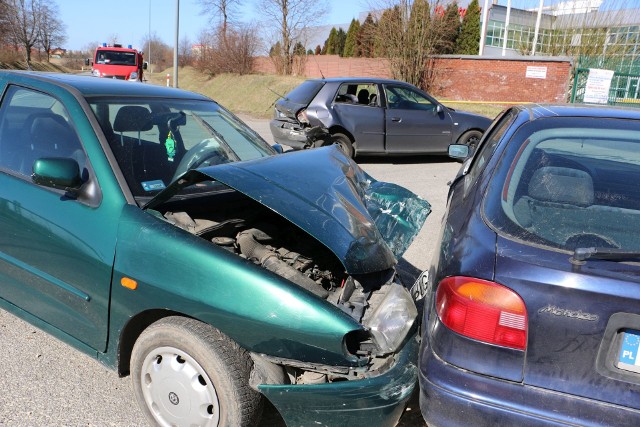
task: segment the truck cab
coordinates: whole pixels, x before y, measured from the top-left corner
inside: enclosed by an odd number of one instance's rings
[[[143,60],[143,52],[133,48],[130,44],[126,48],[119,44],[109,45],[103,42],[102,46],[97,47],[94,54],[93,60],[86,59],[86,65],[92,65],[92,74],[97,77],[102,77],[132,81],[143,81],[143,70],[146,70],[147,65]]]

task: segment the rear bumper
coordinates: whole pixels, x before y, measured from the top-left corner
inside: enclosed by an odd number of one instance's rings
[[[321,125],[315,126],[300,127],[300,125],[291,122],[275,119],[270,121],[270,129],[276,143],[289,146],[295,149],[302,149],[322,146],[332,138],[327,129]]]
[[[365,379],[312,385],[259,385],[259,389],[273,404],[277,408],[288,426],[330,425],[369,425],[379,427],[396,425],[415,387],[417,376],[417,366],[418,338],[414,335],[407,342],[404,348],[398,353],[396,363],[393,367],[380,376]]]
[[[565,394],[476,374],[456,367],[445,362],[433,353],[425,335],[420,353],[419,362],[420,404],[422,415],[430,427],[447,426],[486,426],[509,425],[544,426],[570,425],[593,426],[609,425],[626,426],[640,426],[640,411]]]
[[[308,148],[310,142],[309,141],[303,128],[296,127],[291,123],[274,119],[270,121],[270,130],[276,143],[298,149]]]

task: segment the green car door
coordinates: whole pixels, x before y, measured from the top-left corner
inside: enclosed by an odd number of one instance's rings
[[[101,196],[97,180],[79,135],[77,121],[81,122],[83,133],[94,146],[91,151],[96,152],[97,140],[82,109],[78,107],[77,101],[67,94],[65,102],[56,97],[54,87],[51,94],[19,86],[5,87],[0,113],[0,298],[99,351],[105,351],[111,278],[118,219],[122,208],[122,203],[105,203]],[[67,191],[47,188],[34,184],[31,178],[33,162],[41,158],[70,158],[77,161],[84,186],[92,197],[75,196]],[[72,119],[69,110],[76,114]]]

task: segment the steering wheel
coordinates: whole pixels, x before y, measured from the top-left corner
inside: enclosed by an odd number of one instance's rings
[[[180,161],[171,180],[173,182],[190,169],[195,169],[204,165],[208,166],[230,162],[221,149],[219,143],[212,138],[209,138],[202,141],[187,151]]]

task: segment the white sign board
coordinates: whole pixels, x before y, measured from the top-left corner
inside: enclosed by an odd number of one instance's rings
[[[526,70],[526,74],[525,77],[528,78],[546,79],[547,71],[547,67],[545,66],[527,66]]]
[[[584,98],[584,103],[593,103],[606,104],[608,103],[609,91],[614,71],[601,69],[590,69],[585,89]]]

